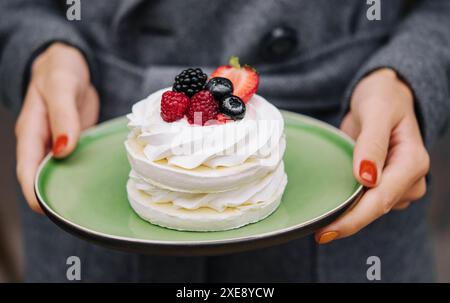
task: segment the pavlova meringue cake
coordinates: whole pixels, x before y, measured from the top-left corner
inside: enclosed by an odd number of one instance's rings
[[[286,144],[283,128],[283,119],[280,111],[262,97],[255,94],[260,79],[255,71],[248,67],[240,67],[235,61],[229,66],[218,67],[207,83],[207,76],[199,69],[187,69],[176,77],[172,88],[157,91],[133,106],[132,113],[128,115],[130,132],[125,144],[131,168],[127,188],[129,202],[136,213],[142,218],[156,225],[178,230],[201,231],[217,231],[237,228],[263,219],[271,214],[279,205],[287,182],[287,178],[282,160]]]

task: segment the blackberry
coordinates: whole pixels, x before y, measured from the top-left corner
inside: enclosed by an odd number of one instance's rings
[[[173,85],[173,91],[177,92],[181,92],[185,94],[190,97],[191,97],[196,93],[203,89],[207,80],[207,75],[199,68],[190,68],[185,70],[184,70],[179,74],[175,77],[175,81]]]

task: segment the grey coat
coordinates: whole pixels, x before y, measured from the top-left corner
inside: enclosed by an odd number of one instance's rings
[[[449,90],[450,62],[450,0],[409,1],[381,0],[381,21],[368,21],[366,14],[368,6],[365,0],[279,0],[153,1],[131,0],[124,1],[110,0],[82,1],[81,21],[66,21],[66,1],[24,0],[1,0],[0,5],[0,99],[13,110],[19,111],[27,82],[30,61],[53,41],[62,41],[80,49],[88,59],[93,81],[101,96],[101,120],[108,119],[129,112],[131,104],[155,90],[170,85],[174,76],[185,66],[199,66],[208,69],[225,63],[230,55],[237,55],[244,62],[255,66],[261,75],[260,93],[279,107],[308,114],[337,125],[347,108],[352,90],[359,79],[371,71],[381,67],[392,67],[413,89],[423,134],[429,147],[446,126],[450,110]],[[382,268],[382,281],[431,281],[433,277],[425,212],[427,203],[416,203],[406,211],[389,213],[354,236],[318,248],[311,236],[276,247],[251,252],[215,257],[182,258],[133,255],[104,249],[75,238],[61,231],[45,218],[34,215],[24,208],[24,229],[29,281],[65,281],[66,257],[73,255],[81,256],[83,281],[321,281],[366,281],[366,261],[369,256],[380,256]]]

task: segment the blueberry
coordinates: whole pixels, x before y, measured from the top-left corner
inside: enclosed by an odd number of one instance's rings
[[[214,99],[218,101],[222,100],[224,97],[229,96],[233,93],[233,85],[231,81],[229,79],[221,77],[216,77],[209,80],[206,85],[206,89],[210,91],[213,95]]]
[[[219,111],[223,114],[229,117],[234,120],[239,120],[244,118],[246,110],[246,105],[239,97],[232,95],[223,98],[219,103]]]

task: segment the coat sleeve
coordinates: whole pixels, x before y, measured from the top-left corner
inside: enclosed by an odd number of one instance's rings
[[[416,111],[426,145],[429,147],[446,129],[450,113],[450,0],[427,0],[419,3],[413,10],[399,25],[391,36],[389,42],[380,49],[362,66],[346,92],[344,111],[348,110],[349,101],[354,88],[361,78],[375,70],[384,67],[392,68],[411,88],[415,97]]]
[[[1,0],[0,6],[0,102],[16,113],[19,111],[28,81],[30,64],[35,57],[53,42],[62,42],[78,48],[86,58],[93,78],[93,69],[94,61],[90,50],[86,42],[76,28],[72,22],[67,20],[64,5],[65,1],[39,0]]]

